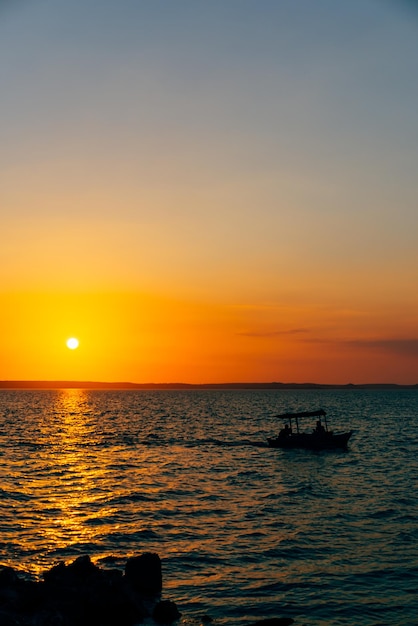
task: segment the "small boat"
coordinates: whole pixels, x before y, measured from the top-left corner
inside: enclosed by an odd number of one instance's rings
[[[287,413],[275,416],[285,420],[284,426],[277,437],[273,438],[267,438],[269,446],[275,448],[304,448],[316,450],[328,449],[347,448],[348,441],[352,435],[352,431],[340,433],[335,433],[327,428],[326,412],[322,409],[315,411],[292,413]],[[315,428],[310,432],[301,432],[299,426],[299,418],[319,418],[316,422]],[[293,420],[296,425],[296,431],[293,430]],[[321,422],[324,417],[324,424]]]

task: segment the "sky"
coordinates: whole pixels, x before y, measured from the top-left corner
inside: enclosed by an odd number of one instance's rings
[[[395,0],[117,0],[0,0],[0,380],[70,380],[211,383],[215,382],[418,383],[418,2]],[[69,336],[79,339],[79,348],[70,351],[65,344]]]

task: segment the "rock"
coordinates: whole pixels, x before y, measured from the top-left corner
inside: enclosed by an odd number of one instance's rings
[[[170,624],[181,616],[173,601],[158,601],[162,586],[161,562],[158,554],[146,553],[129,559],[125,567],[125,573],[117,569],[103,570],[93,564],[88,556],[81,556],[67,566],[63,561],[44,573],[42,581],[36,582],[19,578],[12,567],[0,567],[0,626],[133,626],[152,616],[159,623]]]
[[[129,558],[125,567],[125,576],[127,580],[135,590],[144,593],[151,595],[155,595],[160,593],[162,589],[162,573],[160,556],[154,553],[145,553],[139,556]]]
[[[14,588],[17,593],[18,600],[16,606],[22,611],[26,613],[32,613],[37,611],[44,604],[46,597],[46,590],[44,585],[33,581],[21,580]]]
[[[18,575],[12,567],[5,566],[0,568],[0,587],[8,586],[16,584],[18,580]]]
[[[0,610],[0,622],[1,626],[17,626],[17,623],[15,619],[10,613]]]
[[[170,624],[181,617],[181,613],[179,612],[175,603],[169,600],[163,600],[158,603],[155,607],[152,616],[155,621],[161,624]]]
[[[99,586],[92,591],[85,604],[85,613],[88,618],[87,624],[96,624],[102,626],[130,626],[143,620],[146,614],[143,603],[139,597],[135,596],[125,583],[121,577],[118,583],[113,584],[109,587],[103,586]]]
[[[78,557],[75,561],[68,565],[66,565],[62,562],[52,568],[48,571],[44,573],[44,581],[50,584],[67,585],[77,586],[85,584],[90,581],[98,579],[101,573],[100,569],[92,563],[89,556],[86,555]]]
[[[99,568],[92,563],[88,555],[84,555],[77,558],[74,562],[67,566],[67,570],[78,579],[85,579],[93,576],[97,576],[100,571]]]
[[[125,577],[122,572],[116,569],[102,570],[91,562],[89,556],[81,556],[69,565],[59,563],[44,574],[44,584],[47,594],[44,608],[51,612],[59,610],[64,618],[70,620],[70,624],[76,626],[131,626],[143,620],[147,613],[145,606],[145,593],[141,588],[140,570],[145,577],[146,568],[142,570],[137,568],[138,563],[146,567],[150,559],[132,558],[131,566],[127,568],[129,575]],[[153,558],[154,567],[157,559]]]
[[[119,559],[117,556],[113,555],[109,555],[105,557],[104,557],[99,560],[100,563],[116,563]]]

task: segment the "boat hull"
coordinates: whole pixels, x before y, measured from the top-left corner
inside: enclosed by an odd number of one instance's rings
[[[292,434],[286,437],[267,438],[268,444],[271,448],[282,448],[286,449],[301,448],[317,450],[328,449],[343,449],[347,448],[348,442],[353,432],[351,431],[337,434],[329,433],[320,434],[312,433],[313,434],[306,433]]]

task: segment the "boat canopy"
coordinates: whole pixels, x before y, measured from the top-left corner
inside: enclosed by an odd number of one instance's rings
[[[303,417],[319,417],[324,416],[325,418],[326,413],[324,409],[319,409],[319,410],[307,412],[286,413],[284,414],[276,415],[276,417],[284,419],[289,419]]]

